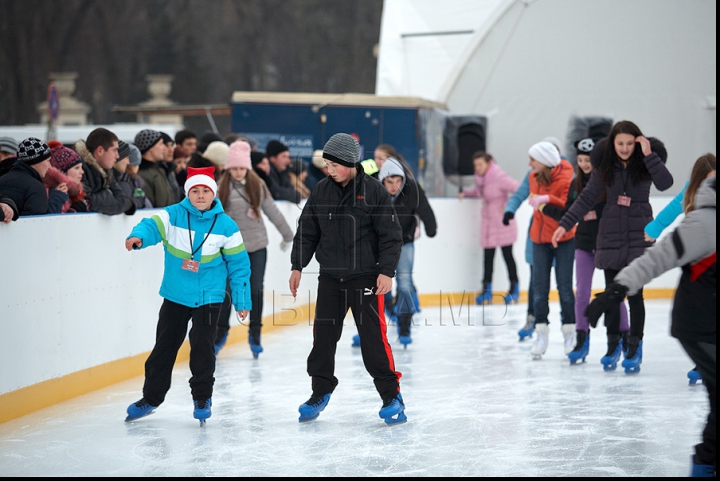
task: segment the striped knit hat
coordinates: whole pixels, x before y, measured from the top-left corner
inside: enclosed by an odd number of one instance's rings
[[[18,145],[17,141],[13,138],[9,137],[0,137],[0,152],[4,152],[16,155],[18,149]]]
[[[323,158],[347,167],[354,167],[359,163],[360,149],[359,144],[355,138],[348,134],[344,133],[337,133],[328,140],[323,149]]]

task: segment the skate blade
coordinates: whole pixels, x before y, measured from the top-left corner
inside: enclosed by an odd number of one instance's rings
[[[625,373],[628,374],[634,374],[639,373],[641,369],[640,366],[636,366],[638,367],[626,367],[625,369]]]
[[[615,363],[611,364],[603,364],[603,367],[604,371],[615,371],[617,368],[617,364]]]
[[[533,354],[531,359],[535,361],[542,360],[542,355],[540,354]]]
[[[130,422],[144,418],[154,413],[155,411],[153,410],[148,413],[138,417],[133,417],[127,416],[125,420],[125,422]]]
[[[405,412],[401,412],[396,415],[398,417],[390,417],[384,418],[386,425],[391,426],[406,423],[407,421],[407,416],[403,413]]]
[[[313,421],[319,418],[319,414],[316,415],[311,417],[302,416],[302,414],[299,418],[299,422],[301,423],[305,423]]]

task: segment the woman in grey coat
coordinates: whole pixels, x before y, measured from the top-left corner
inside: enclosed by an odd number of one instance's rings
[[[294,233],[277,207],[267,186],[252,169],[250,154],[251,148],[246,141],[237,140],[230,147],[224,171],[219,182],[218,197],[226,212],[238,225],[250,258],[251,270],[250,280],[252,300],[248,340],[255,359],[263,351],[260,340],[263,305],[263,287],[267,258],[268,236],[261,213],[265,214],[276,227],[283,237],[280,247],[282,251],[287,251],[291,245]],[[216,339],[216,353],[220,350],[226,341],[229,328],[229,311],[226,316],[221,314]]]
[[[673,185],[673,177],[665,166],[666,152],[661,142],[655,139],[647,139],[636,125],[629,121],[620,121],[613,126],[607,138],[597,142],[591,154],[594,169],[586,187],[561,220],[553,238],[553,244],[586,215],[604,194],[606,203],[598,230],[595,258],[595,267],[604,270],[606,286],[611,284],[619,271],[644,253],[652,244],[645,239],[644,228],[654,218],[649,200],[652,184],[662,192]],[[630,310],[630,332],[627,341],[622,340],[620,330],[620,309],[614,309],[605,314],[608,339],[608,352],[601,360],[605,370],[614,370],[622,352],[625,356],[623,366],[628,374],[638,372],[642,357],[637,348],[643,337],[645,318],[643,291],[641,290],[628,298]]]

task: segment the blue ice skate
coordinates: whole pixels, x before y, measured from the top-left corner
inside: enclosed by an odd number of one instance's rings
[[[249,330],[248,335],[248,340],[254,359],[258,359],[259,355],[264,350],[260,343],[260,336],[258,333],[257,336],[253,335],[252,330]]]
[[[519,301],[519,283],[514,283],[511,288],[509,292],[504,296],[505,304],[517,304]]]
[[[204,426],[207,419],[211,417],[212,412],[211,411],[212,401],[211,397],[206,400],[194,400],[194,408],[193,417],[199,420],[201,426]]]
[[[418,295],[415,289],[414,288],[412,294],[414,306],[414,313],[418,313],[421,312],[421,308]]]
[[[396,397],[383,400],[383,406],[379,412],[379,417],[383,418],[387,425],[392,425],[404,423],[408,420],[404,413],[405,407],[401,394],[398,393]]]
[[[531,314],[527,314],[527,320],[525,326],[518,331],[519,341],[523,341],[526,338],[530,338],[533,334],[535,329],[534,325],[535,317]]]
[[[689,385],[695,385],[699,382],[702,382],[702,377],[697,368],[694,368],[687,373],[687,376],[689,381]]]
[[[697,464],[693,461],[690,477],[716,477],[715,468],[713,465],[705,465]]]
[[[326,408],[331,396],[331,392],[322,396],[312,395],[310,399],[300,406],[298,410],[300,414],[299,421],[300,423],[311,421],[317,419],[322,411]]]
[[[151,405],[143,398],[138,401],[130,405],[127,409],[127,416],[125,420],[126,422],[135,420],[144,417],[153,413],[157,407]]]
[[[476,297],[476,305],[482,305],[486,304],[490,305],[492,302],[492,285],[493,284],[489,283],[484,286],[483,292]]]
[[[412,339],[410,335],[409,334],[407,335],[401,335],[400,334],[399,339],[400,345],[401,343],[406,350],[408,345],[412,343]]]
[[[360,336],[357,334],[353,336],[352,343],[352,347],[360,347]]]
[[[224,347],[227,341],[229,333],[229,331],[225,331],[224,336],[223,334],[222,338],[217,341],[216,342],[214,347],[215,351],[215,355],[217,356],[222,348]]]
[[[576,348],[568,354],[568,356],[571,365],[575,365],[579,362],[584,363],[589,352],[589,332],[579,330],[575,332],[577,336]]]
[[[608,353],[602,357],[600,362],[603,366],[604,371],[613,371],[617,368],[617,364],[623,351],[623,342],[620,336],[615,336],[611,339],[610,334],[608,337]]]
[[[641,370],[640,365],[642,362],[642,356],[643,340],[635,340],[635,341],[631,338],[629,342],[628,355],[632,350],[633,343],[637,341],[637,348],[632,356],[622,361],[622,366],[625,370],[625,373],[630,374],[638,373]]]

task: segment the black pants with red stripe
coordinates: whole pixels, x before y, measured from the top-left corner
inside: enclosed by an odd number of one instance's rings
[[[313,394],[321,396],[333,392],[339,381],[334,375],[337,344],[341,337],[343,328],[343,322],[349,309],[351,309],[361,341],[360,345],[365,368],[372,377],[376,388],[382,399],[394,398],[400,391],[399,384],[401,373],[396,372],[391,348],[387,336],[387,325],[384,312],[384,298],[375,294],[377,277],[373,276],[343,280],[320,274],[313,332],[314,345],[307,361],[307,372],[311,376]]]

